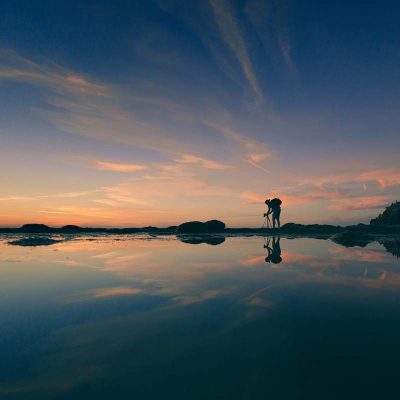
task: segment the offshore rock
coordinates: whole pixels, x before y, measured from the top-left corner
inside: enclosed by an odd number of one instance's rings
[[[194,221],[186,222],[178,226],[177,233],[220,233],[224,232],[225,228],[225,224],[223,222],[216,220],[211,220],[204,223],[199,221]]]
[[[51,232],[52,230],[52,228],[51,228],[46,225],[42,224],[25,224],[19,229],[22,231],[28,233],[44,233]]]

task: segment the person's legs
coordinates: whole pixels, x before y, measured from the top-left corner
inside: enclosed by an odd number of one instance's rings
[[[279,208],[275,211],[274,216],[275,220],[276,218],[276,222],[278,226],[279,229],[280,227],[280,219],[281,209]]]
[[[275,230],[276,226],[277,224],[279,228],[280,227],[279,216],[279,210],[275,209],[274,209],[272,213],[273,227]]]

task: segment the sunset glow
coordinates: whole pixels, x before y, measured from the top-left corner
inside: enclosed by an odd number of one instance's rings
[[[11,2],[2,10],[0,60],[0,142],[1,148],[0,226],[17,226],[27,223],[42,223],[55,226],[70,224],[89,226],[169,226],[192,220],[220,219],[231,227],[261,227],[266,197],[281,197],[283,222],[348,224],[369,221],[400,196],[398,85],[399,28],[396,10],[376,4],[366,4],[361,17],[359,7],[348,5],[344,18],[342,5],[318,3],[210,0],[201,2],[149,1],[120,3],[84,2],[79,7],[72,1],[49,5],[26,2],[23,7]]]

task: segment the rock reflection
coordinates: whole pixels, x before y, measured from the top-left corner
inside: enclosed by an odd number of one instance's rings
[[[61,239],[54,239],[50,237],[36,236],[34,237],[25,237],[14,240],[13,240],[6,242],[10,245],[27,247],[46,246],[52,245],[64,241]]]
[[[189,244],[201,244],[205,243],[206,244],[215,246],[221,244],[225,242],[225,237],[221,236],[182,236],[178,235],[177,237],[181,242]]]
[[[395,240],[391,241],[390,240],[386,240],[381,242],[387,252],[398,258],[400,258],[400,242],[399,240]]]

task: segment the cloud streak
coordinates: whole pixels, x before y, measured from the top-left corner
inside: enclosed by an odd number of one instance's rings
[[[121,163],[105,161],[96,161],[92,164],[92,168],[109,171],[116,172],[128,173],[130,172],[141,171],[147,168],[146,167],[146,166],[140,164],[126,163]]]
[[[185,154],[180,158],[175,160],[176,163],[180,164],[184,164],[197,165],[201,167],[206,169],[219,170],[225,170],[230,168],[230,166],[229,165],[218,162],[204,158],[196,156],[189,154]]]
[[[68,70],[53,63],[51,67],[45,64],[40,64],[24,57],[11,49],[0,48],[0,79],[7,80],[17,81],[46,87],[51,90],[58,93],[68,93],[78,95],[86,95],[100,97],[108,97],[112,96],[112,92],[109,86],[90,80],[82,75]]]
[[[44,195],[28,196],[24,196],[12,195],[8,196],[0,197],[0,201],[34,201],[46,199],[60,199],[65,198],[63,199],[82,197],[96,193],[100,190],[84,190],[86,191],[69,192],[54,194]]]
[[[244,75],[259,101],[263,100],[264,96],[253,67],[246,44],[246,42],[240,28],[238,20],[235,17],[234,12],[230,4],[225,0],[209,0],[209,2],[213,11],[215,19],[224,40],[229,47],[239,63]]]

